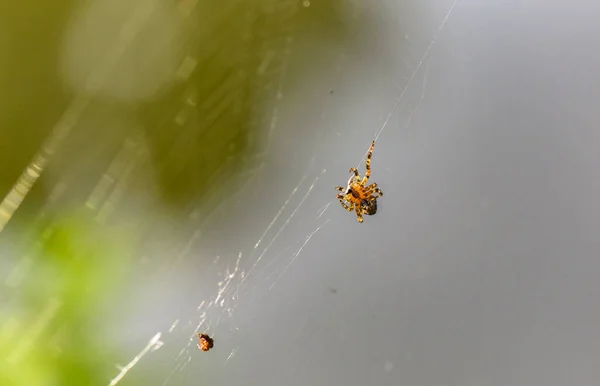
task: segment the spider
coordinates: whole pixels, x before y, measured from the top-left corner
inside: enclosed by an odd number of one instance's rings
[[[336,195],[343,207],[349,211],[355,210],[359,223],[363,223],[363,214],[374,215],[377,211],[377,198],[384,195],[376,183],[366,186],[371,173],[371,166],[370,168],[372,154],[375,144],[373,140],[369,150],[366,162],[366,172],[364,178],[361,179],[357,169],[352,167],[348,172],[352,173],[345,188],[339,186],[334,189],[344,192]]]
[[[209,335],[205,334],[198,333],[199,340],[198,347],[199,348],[203,351],[209,351],[214,345],[214,341]]]

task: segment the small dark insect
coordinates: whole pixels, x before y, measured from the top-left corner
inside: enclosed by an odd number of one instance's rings
[[[199,348],[203,351],[209,351],[214,345],[214,341],[209,335],[205,334],[198,333],[199,340],[198,347]]]
[[[364,178],[361,178],[356,168],[351,168],[350,171],[352,174],[345,188],[339,186],[334,189],[342,192],[336,196],[339,200],[342,206],[349,211],[355,210],[359,224],[363,222],[363,214],[372,215],[377,212],[377,199],[384,195],[376,183],[367,185],[371,172],[371,159],[373,151],[375,145],[375,141],[373,141],[369,150],[366,162],[366,172]]]

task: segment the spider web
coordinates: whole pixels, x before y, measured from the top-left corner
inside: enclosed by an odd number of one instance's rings
[[[269,325],[268,314],[273,312],[260,306],[261,301],[279,291],[290,291],[282,282],[297,270],[300,257],[319,265],[320,260],[329,258],[316,245],[332,238],[343,241],[343,237],[335,237],[336,229],[331,222],[341,222],[354,226],[356,219],[338,207],[333,190],[334,182],[347,180],[345,163],[335,162],[333,167],[322,168],[332,162],[318,155],[326,153],[332,137],[326,130],[336,109],[327,100],[323,103],[315,122],[294,123],[289,106],[297,102],[297,94],[288,97],[285,90],[286,68],[292,59],[288,57],[280,71],[277,94],[269,118],[266,153],[276,154],[274,147],[289,147],[293,141],[281,139],[290,131],[302,132],[302,126],[311,124],[323,128],[311,134],[313,143],[304,143],[301,147],[312,148],[311,154],[279,154],[277,159],[254,170],[250,182],[232,196],[224,201],[207,222],[217,223],[221,210],[252,219],[249,223],[241,225],[242,229],[257,229],[250,235],[242,235],[243,231],[224,224],[222,232],[231,234],[237,244],[242,240],[239,250],[216,254],[212,267],[205,267],[199,274],[198,281],[213,282],[213,287],[203,285],[193,291],[194,298],[200,299],[191,316],[173,316],[170,325],[153,334],[146,345],[119,373],[109,384],[116,385],[147,355],[157,357],[148,361],[149,365],[138,371],[147,371],[158,362],[168,364],[171,369],[161,384],[195,384],[200,379],[205,378],[207,383],[222,383],[217,379],[227,372],[240,375],[235,368],[252,356],[265,354],[259,338],[264,331],[256,331],[247,326],[257,323]],[[421,45],[421,54],[403,78],[403,83],[394,102],[372,137],[362,134],[364,155],[357,166],[363,165],[371,138],[379,140],[411,90],[418,94],[409,104],[401,129],[407,129],[418,112],[425,97],[427,86],[427,73],[426,64],[437,40],[443,31],[457,4],[455,0],[448,7],[426,44]],[[306,328],[310,317],[299,310],[293,327],[284,327],[285,334],[292,334],[298,345],[309,344],[302,336],[314,334]],[[348,55],[337,52],[335,69],[328,83],[336,94],[345,80],[340,75],[350,70]],[[186,263],[200,253],[198,245],[210,243],[201,231],[193,234],[177,261]],[[215,348],[209,353],[202,353],[197,347],[197,333],[209,333],[215,340]],[[299,376],[315,364],[313,359],[305,358],[295,365],[294,375]],[[373,160],[373,178],[377,179],[384,167],[380,161],[376,145]],[[265,202],[260,198],[276,184],[277,177],[283,179],[282,188]],[[295,171],[289,179],[272,165],[288,165],[283,169]],[[335,295],[338,290],[323,283],[323,296]],[[262,376],[256,376],[257,384],[273,384]],[[392,361],[385,361],[383,369],[390,372],[393,367]],[[251,211],[246,211],[249,199],[256,207]],[[293,50],[293,39],[289,39],[287,52]],[[364,226],[377,219],[366,217]],[[292,135],[294,141],[303,142],[301,137]],[[422,83],[413,87],[419,77]],[[338,132],[337,140],[346,134]],[[269,368],[257,366],[256,371]],[[353,146],[358,152],[362,146]],[[223,249],[216,245],[215,250]]]
[[[208,218],[201,218],[192,210],[188,224],[175,226],[177,235],[186,235],[181,248],[172,257],[172,264],[167,272],[132,286],[143,289],[143,295],[125,295],[143,303],[143,321],[123,310],[118,313],[123,326],[115,334],[119,339],[130,340],[132,351],[117,368],[108,385],[129,384],[128,378],[139,379],[150,373],[150,384],[272,384],[303,384],[303,374],[320,365],[318,357],[305,356],[304,344],[318,351],[320,343],[310,341],[319,332],[317,311],[306,304],[280,318],[276,307],[295,302],[298,291],[324,298],[333,298],[349,279],[339,275],[328,276],[316,267],[330,266],[329,255],[341,253],[330,246],[342,244],[344,253],[350,253],[359,240],[348,240],[345,235],[359,228],[364,232],[385,213],[374,217],[366,216],[364,225],[357,225],[355,216],[339,207],[333,187],[346,182],[348,169],[355,161],[361,173],[371,140],[376,140],[372,166],[372,180],[380,185],[388,201],[395,193],[386,191],[384,152],[392,150],[383,136],[395,117],[400,117],[393,131],[406,131],[419,111],[426,94],[428,60],[459,0],[444,3],[444,13],[437,17],[427,35],[422,37],[405,36],[405,42],[414,53],[408,54],[400,74],[395,69],[383,68],[397,87],[377,85],[357,93],[355,81],[362,78],[363,86],[371,82],[374,72],[363,72],[376,58],[357,64],[353,54],[328,47],[322,52],[335,64],[292,92],[287,85],[289,69],[295,62],[295,39],[289,36],[283,53],[276,93],[263,126],[268,128],[263,139],[265,157],[244,177],[248,180],[243,186],[231,185],[235,192],[224,199]],[[80,118],[91,101],[86,95],[76,98],[42,151],[15,186],[24,197],[44,169],[46,162]],[[109,58],[120,58],[137,28],[154,10],[145,7],[137,15]],[[215,348],[206,354],[197,348],[197,333],[207,333],[215,339]],[[109,63],[89,83],[96,87],[104,82],[113,64]],[[349,104],[364,112],[354,115],[355,123],[339,121],[338,116],[348,116]],[[385,89],[384,105],[371,104],[367,96]],[[11,192],[0,207],[18,208]],[[292,357],[293,369],[277,361],[279,355]],[[393,369],[394,361],[384,360],[382,367],[387,373]],[[125,158],[135,159],[139,154],[130,149],[124,150]],[[310,266],[318,272],[307,283],[298,280],[309,277]],[[297,381],[284,383],[287,377],[295,377]],[[274,325],[271,319],[277,319],[284,327]],[[337,330],[347,336],[342,323]],[[385,204],[380,204],[380,211],[385,212]],[[265,358],[257,363],[252,357]],[[348,126],[357,128],[350,134]],[[345,140],[354,137],[349,146]],[[310,10],[310,1],[303,4]],[[355,3],[356,12],[363,12]],[[265,67],[270,59],[265,55]]]

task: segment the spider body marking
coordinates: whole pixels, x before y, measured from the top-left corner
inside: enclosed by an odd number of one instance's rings
[[[347,210],[356,212],[358,222],[363,223],[363,214],[370,215],[374,215],[377,211],[377,198],[384,196],[381,190],[376,183],[367,185],[371,172],[371,160],[375,142],[373,141],[368,153],[366,163],[366,171],[362,180],[359,173],[356,168],[352,168],[348,171],[352,173],[348,181],[346,188],[338,186],[334,189],[343,192],[336,195],[343,207]]]

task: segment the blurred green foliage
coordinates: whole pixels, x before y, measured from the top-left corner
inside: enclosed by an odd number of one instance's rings
[[[13,274],[19,277],[8,277],[11,300],[0,321],[0,357],[5,358],[0,364],[0,385],[87,385],[106,384],[116,373],[115,365],[107,361],[114,353],[106,344],[109,326],[104,323],[111,301],[117,298],[127,279],[127,272],[131,266],[137,238],[133,229],[118,227],[108,229],[99,225],[89,213],[83,212],[77,214],[63,215],[57,219],[39,235],[33,235],[31,246],[25,249],[25,253]]]

